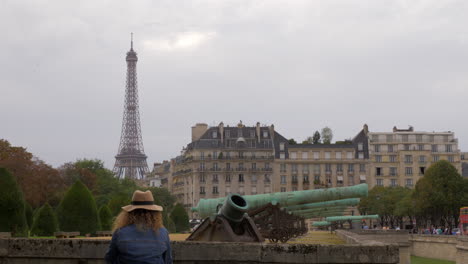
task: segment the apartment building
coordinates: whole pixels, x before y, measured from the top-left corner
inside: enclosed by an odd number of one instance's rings
[[[287,150],[288,156],[280,152],[279,160],[275,158],[275,192],[281,192],[345,186],[350,186],[361,183],[366,183],[369,174],[368,153],[367,126],[364,126],[363,130],[351,140],[336,144],[308,144],[288,145]],[[286,149],[280,142],[280,151]]]
[[[464,177],[468,177],[468,152],[462,152],[461,155],[462,176]]]
[[[392,132],[368,132],[369,151],[371,170],[369,183],[369,187],[378,186],[404,186],[412,188],[419,179],[424,175],[425,171],[431,164],[440,160],[447,160],[453,164],[461,174],[461,156],[458,147],[458,141],[455,137],[454,132],[422,132],[414,131],[413,126],[408,129],[399,129],[394,127]]]

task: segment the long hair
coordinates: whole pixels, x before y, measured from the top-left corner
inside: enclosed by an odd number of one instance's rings
[[[113,224],[113,231],[129,225],[135,224],[138,229],[145,231],[151,229],[156,232],[159,228],[163,227],[162,213],[159,211],[154,211],[142,209],[136,209],[130,212],[122,210],[116,218]]]

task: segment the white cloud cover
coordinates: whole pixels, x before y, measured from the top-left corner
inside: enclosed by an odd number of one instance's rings
[[[176,33],[166,37],[161,38],[144,40],[143,43],[144,48],[151,50],[164,51],[172,51],[181,50],[194,49],[208,41],[216,36],[216,32],[196,32],[191,31],[187,32]]]

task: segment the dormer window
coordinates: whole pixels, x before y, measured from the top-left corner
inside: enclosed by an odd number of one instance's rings
[[[254,130],[250,130],[250,138],[254,138],[255,136],[255,131]]]
[[[279,144],[280,150],[280,151],[284,151],[284,148],[285,144],[286,143],[282,142]]]
[[[212,134],[212,138],[217,138],[217,131],[213,131]]]
[[[230,130],[226,130],[225,133],[226,138],[230,138]]]
[[[268,131],[263,131],[263,136],[264,138],[268,138]]]
[[[238,129],[238,137],[243,137],[242,129]]]

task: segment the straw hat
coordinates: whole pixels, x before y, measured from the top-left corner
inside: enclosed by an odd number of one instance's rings
[[[136,209],[142,209],[154,211],[163,211],[163,207],[159,206],[154,203],[154,199],[152,194],[150,190],[145,192],[138,190],[136,190],[133,194],[132,200],[131,204],[126,206],[122,207],[122,209],[128,212],[130,212]]]

